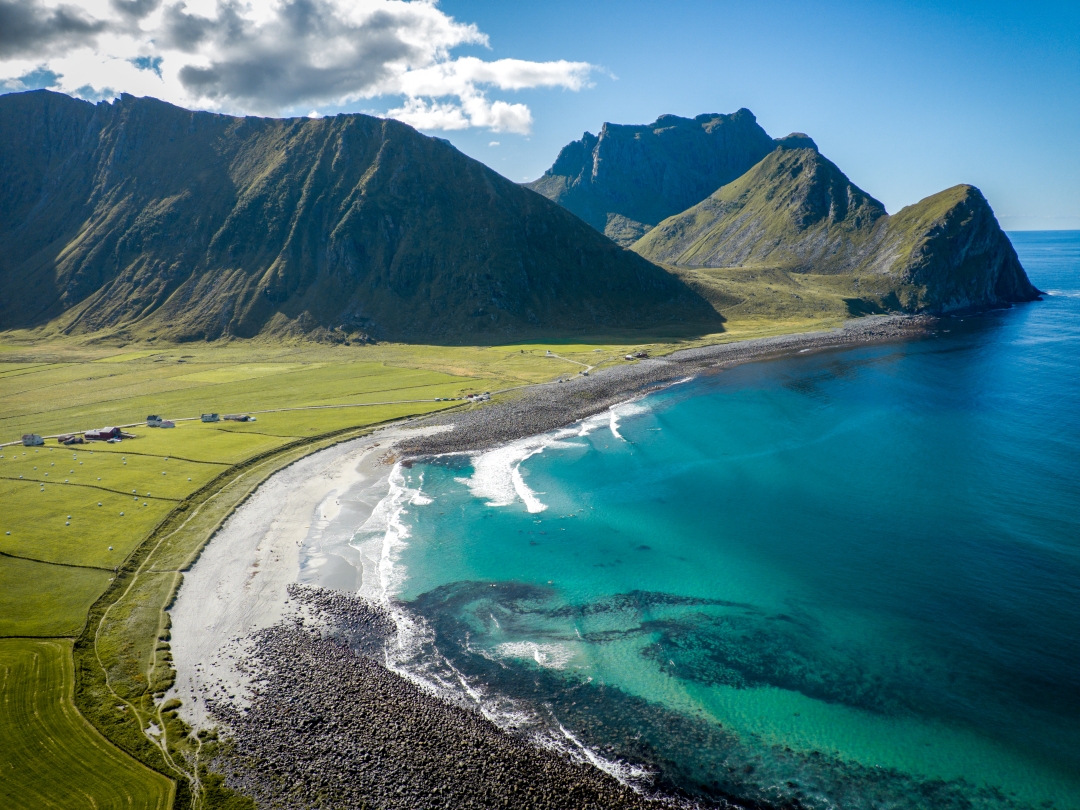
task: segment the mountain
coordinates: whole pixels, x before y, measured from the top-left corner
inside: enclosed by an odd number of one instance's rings
[[[758,124],[750,110],[742,109],[730,115],[707,114],[691,119],[666,114],[647,126],[604,123],[597,137],[586,131],[582,139],[564,146],[551,168],[539,179],[526,185],[566,208],[620,244],[628,246],[657,223],[696,204],[723,185],[737,179],[774,149],[775,143]]]
[[[602,332],[631,327],[675,329],[698,323],[715,332],[718,319],[714,311],[677,278],[603,237],[569,212],[460,153],[445,141],[425,136],[400,122],[356,114],[317,119],[263,119],[187,111],[154,99],[123,96],[112,103],[93,104],[46,91],[0,96],[0,289],[0,329],[50,326],[68,333],[98,332],[189,340],[264,334],[305,334],[334,339],[483,340],[568,331]]]
[[[799,134],[777,141],[777,148],[741,177],[725,185],[698,204],[661,222],[634,245],[633,249],[653,261],[684,267],[713,268],[758,267],[803,274],[848,275],[865,279],[893,300],[891,308],[935,312],[982,307],[1036,299],[1040,293],[1029,281],[1006,234],[1001,229],[986,199],[977,188],[963,184],[931,196],[889,217],[883,205],[856,186],[803,135]]]

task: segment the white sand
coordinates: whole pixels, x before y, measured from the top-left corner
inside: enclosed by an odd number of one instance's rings
[[[287,586],[294,581],[355,591],[361,587],[362,564],[358,553],[350,544],[355,533],[387,491],[390,467],[377,462],[397,440],[422,431],[393,427],[316,452],[270,477],[225,523],[187,574],[172,609],[171,649],[178,679],[168,696],[182,700],[181,716],[195,728],[210,725],[203,699],[207,696],[228,699],[245,706],[248,681],[243,669],[243,639],[254,631],[276,624],[285,616],[288,604]]]

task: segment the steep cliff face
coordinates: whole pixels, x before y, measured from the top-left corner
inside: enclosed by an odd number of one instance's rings
[[[695,323],[715,324],[715,313],[676,278],[601,236],[559,206],[507,180],[438,139],[429,138],[398,122],[354,114],[316,120],[240,118],[188,111],[151,99],[124,98],[95,105],[44,91],[0,96],[0,316],[0,328],[38,326],[49,321],[69,332],[128,329],[181,339],[272,333],[338,332],[394,339],[499,339],[514,335]]]
[[[982,194],[972,186],[956,186],[888,216],[883,205],[853,184],[832,162],[821,155],[807,136],[797,135],[778,141],[778,148],[744,175],[686,211],[664,220],[632,247],[650,260],[677,266],[718,268],[757,267],[787,272],[872,277],[885,282],[872,285],[897,307],[910,311],[949,311],[1033,300],[1039,295],[1028,279],[1010,243]]]
[[[968,185],[957,185],[905,208],[889,218],[884,235],[876,249],[863,263],[858,271],[888,275],[913,288],[904,302],[905,307],[912,310],[949,311],[1036,300],[1041,294],[1031,283],[1008,237],[1002,230],[989,204],[978,188]]]
[[[742,109],[731,115],[707,114],[688,119],[668,114],[645,126],[604,124],[598,137],[586,132],[582,139],[564,146],[552,167],[528,187],[559,203],[620,244],[630,245],[656,223],[699,202],[722,185],[740,176],[775,148],[774,141],[765,133],[749,110]]]

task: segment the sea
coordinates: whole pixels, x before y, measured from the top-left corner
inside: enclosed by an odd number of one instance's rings
[[[946,318],[930,337],[792,356],[707,374],[624,404],[576,425],[479,454],[442,456],[394,470],[390,494],[354,541],[374,563],[364,570],[365,591],[394,601],[404,639],[387,659],[399,670],[456,700],[473,703],[496,723],[599,766],[646,791],[661,791],[690,803],[728,800],[757,807],[844,808],[1080,808],[1080,232],[1021,232],[1009,234],[1043,301],[973,316]]]

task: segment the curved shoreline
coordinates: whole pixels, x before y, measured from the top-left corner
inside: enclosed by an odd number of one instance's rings
[[[938,319],[927,316],[868,316],[845,323],[844,327],[822,332],[798,333],[680,350],[659,358],[638,360],[598,370],[587,377],[579,375],[568,380],[529,386],[481,407],[463,411],[451,411],[425,418],[422,425],[454,425],[454,431],[405,440],[397,446],[403,456],[422,456],[483,450],[503,443],[565,427],[628,400],[650,393],[686,378],[750,362],[762,361],[806,352],[853,347],[859,345],[909,339],[929,335]]]
[[[374,753],[381,767],[338,796],[343,806],[368,799],[388,807],[407,807],[424,795],[436,806],[473,806],[468,789],[477,773],[437,759],[412,762],[417,750],[436,738],[458,750],[458,763],[483,748],[488,761],[499,761],[501,777],[485,777],[483,807],[520,806],[523,772],[546,780],[529,806],[562,807],[634,807],[654,804],[600,770],[523,741],[474,714],[486,727],[469,732],[470,744],[443,734],[444,729],[461,728],[463,708],[441,700],[382,665],[327,636],[327,624],[310,626],[311,612],[287,594],[291,583],[325,584],[356,594],[360,580],[320,580],[315,566],[301,564],[301,548],[325,547],[323,532],[344,533],[344,547],[372,512],[383,489],[389,489],[387,456],[411,457],[476,451],[563,427],[699,373],[798,353],[916,337],[928,333],[932,319],[890,316],[851,321],[841,329],[682,350],[662,358],[625,363],[564,382],[530,386],[479,408],[446,412],[418,421],[427,429],[407,431],[394,427],[320,451],[270,478],[227,522],[186,577],[171,612],[176,685],[170,694],[183,700],[182,716],[197,727],[223,721],[236,733],[241,755],[272,762],[295,784],[288,792],[295,798],[327,791],[326,775],[362,772]],[[228,761],[230,785],[284,799],[284,783],[271,790],[235,759]],[[333,715],[333,727],[312,729],[304,746],[286,745],[280,736],[297,720],[320,726]],[[415,727],[395,726],[389,708],[418,718]],[[352,704],[366,706],[367,727],[350,721]],[[362,699],[371,689],[383,695],[385,705],[376,706]],[[292,673],[301,650],[305,672],[299,680]],[[397,789],[380,774],[384,768],[399,775]],[[567,786],[586,785],[588,798]],[[274,756],[275,746],[296,760]],[[345,565],[363,569],[358,557]],[[348,512],[334,526],[339,509]]]

